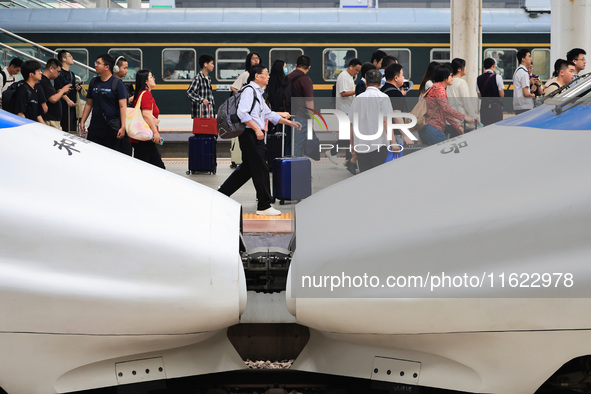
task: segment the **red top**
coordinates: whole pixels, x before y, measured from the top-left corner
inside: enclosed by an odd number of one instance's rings
[[[140,106],[140,110],[152,110],[153,115],[157,120],[159,116],[159,110],[152,95],[150,91],[146,89],[144,89],[137,94],[133,101],[132,105],[134,108],[137,103],[137,99],[142,95]],[[138,142],[140,141],[130,138],[130,142]],[[158,131],[158,125],[157,128]]]
[[[430,125],[442,131],[445,129],[446,121],[458,130],[463,133],[463,131],[456,119],[462,121],[465,119],[465,115],[453,109],[449,104],[445,87],[441,81],[437,83],[434,83],[425,95],[427,108],[426,117]]]

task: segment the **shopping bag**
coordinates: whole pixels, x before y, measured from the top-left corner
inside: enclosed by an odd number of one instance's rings
[[[211,105],[208,104],[207,106],[201,105],[199,117],[193,118],[193,128],[192,133],[202,135],[218,135],[217,124],[217,120],[213,115]],[[205,112],[208,117],[203,117],[203,107],[207,108]]]
[[[145,92],[144,90],[140,95],[134,108],[127,108],[126,113],[126,117],[125,128],[128,136],[133,139],[140,141],[150,141],[153,137],[153,133],[149,126],[144,119],[142,112],[140,108],[141,102],[142,97]]]

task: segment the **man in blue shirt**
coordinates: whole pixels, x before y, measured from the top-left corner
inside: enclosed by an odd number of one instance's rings
[[[249,83],[241,94],[237,112],[240,121],[246,125],[246,130],[238,137],[242,154],[243,161],[218,189],[223,194],[230,196],[249,180],[252,178],[257,198],[257,215],[281,215],[280,211],[271,206],[273,199],[270,188],[269,172],[266,161],[266,148],[264,140],[265,134],[265,120],[269,120],[274,124],[281,123],[301,130],[302,124],[288,119],[292,116],[286,112],[275,113],[267,105],[263,97],[264,90],[269,81],[269,71],[264,65],[255,65],[250,68]]]
[[[93,113],[88,130],[88,140],[92,141],[125,154],[131,155],[131,146],[125,131],[125,122],[127,103],[127,95],[125,86],[121,80],[113,76],[112,70],[116,61],[110,55],[105,54],[98,57],[95,62],[95,66],[98,77],[93,78],[89,85],[86,102],[81,120],[80,132],[85,133],[85,123],[91,111]]]

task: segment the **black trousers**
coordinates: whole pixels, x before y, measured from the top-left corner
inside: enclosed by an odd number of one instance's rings
[[[131,157],[132,150],[129,138],[126,134],[120,139],[117,138],[117,132],[109,128],[107,129],[90,129],[89,127],[87,139],[90,141],[94,142],[106,147],[127,155]]]
[[[133,147],[134,153],[134,157],[138,159],[146,162],[161,168],[165,170],[165,166],[162,160],[159,152],[157,147],[155,143],[151,141],[139,141],[131,144]]]
[[[63,131],[73,132],[77,131],[76,107],[69,107],[65,101],[61,100],[62,106],[62,113],[61,126]]]
[[[357,153],[358,163],[360,173],[371,169],[377,166],[385,163],[386,158],[388,154],[388,150],[384,147],[380,147],[379,149],[368,153]]]
[[[522,110],[514,110],[516,116],[517,115],[518,115],[525,112],[529,111],[529,109],[526,109]]]
[[[251,177],[256,190],[257,204],[257,210],[264,210],[270,208],[273,201],[270,189],[270,182],[269,173],[266,161],[266,148],[264,140],[257,140],[254,130],[247,128],[243,134],[238,137],[242,154],[242,163],[233,172],[220,187],[219,191],[229,197],[248,181]]]
[[[503,108],[501,104],[493,101],[489,98],[482,98],[482,103],[480,113],[481,122],[485,126],[498,122],[503,120]]]

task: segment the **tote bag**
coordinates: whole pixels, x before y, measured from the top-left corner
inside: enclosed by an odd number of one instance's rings
[[[127,108],[126,115],[126,131],[128,136],[133,139],[140,141],[150,141],[153,137],[153,133],[149,126],[144,119],[140,107],[142,97],[145,92],[144,90],[139,97],[136,104],[134,108]]]

